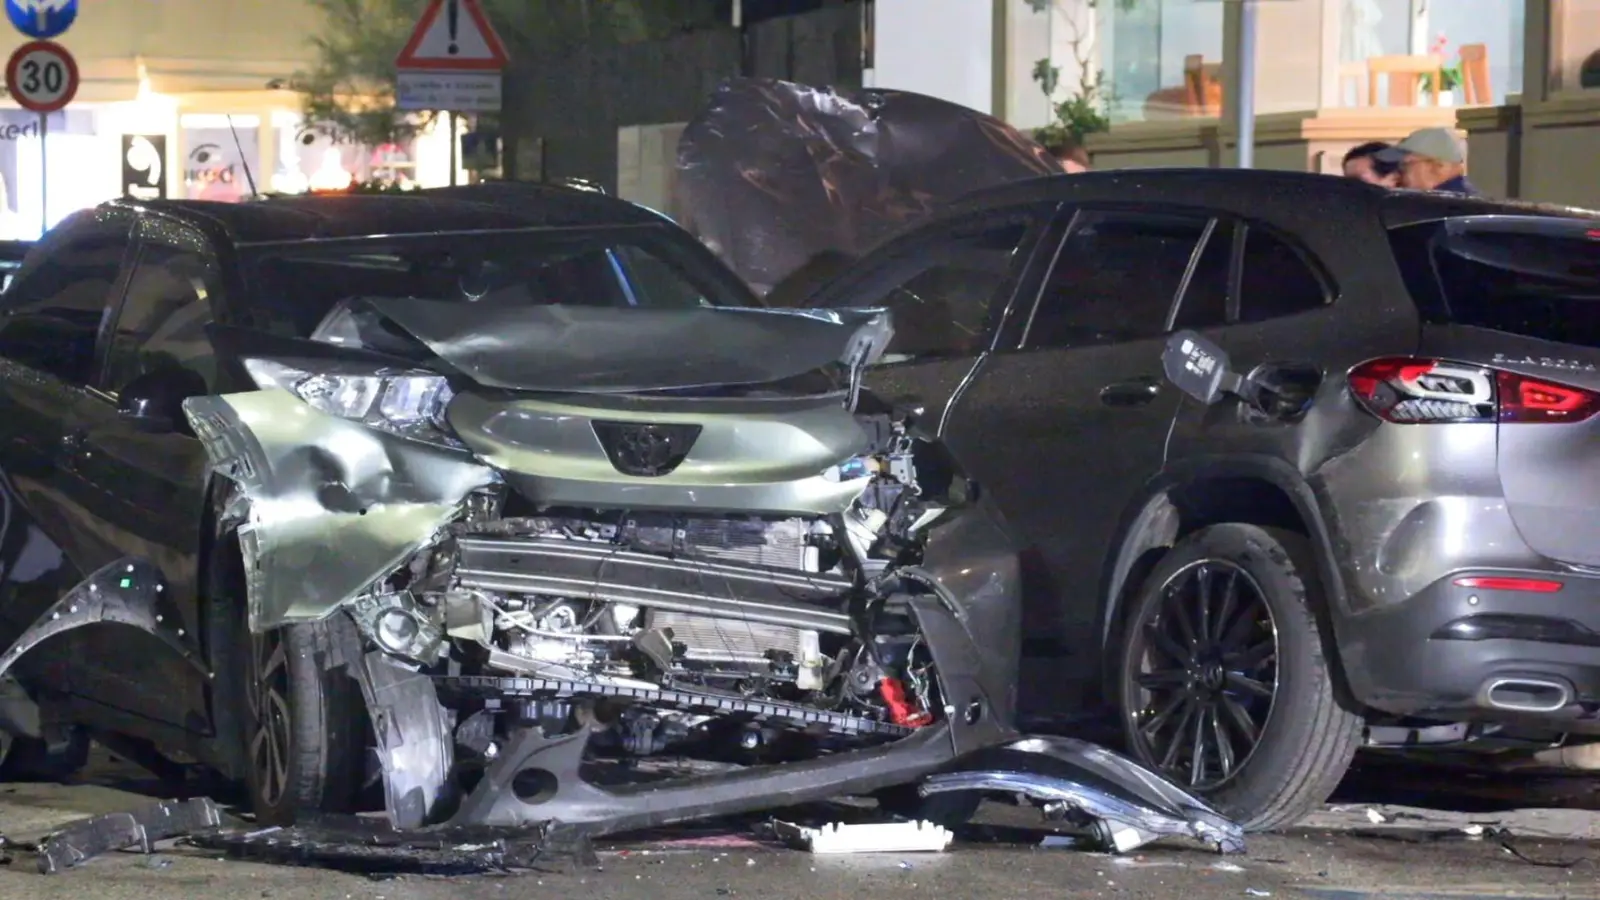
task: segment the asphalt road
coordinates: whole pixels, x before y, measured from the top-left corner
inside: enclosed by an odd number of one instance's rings
[[[745,897],[772,900],[975,898],[1060,900],[1067,897],[1182,898],[1186,900],[1250,897],[1356,900],[1367,897],[1600,898],[1600,813],[1576,810],[1510,810],[1464,813],[1354,802],[1335,805],[1292,834],[1255,837],[1246,856],[1222,858],[1185,845],[1154,845],[1131,857],[1115,858],[1041,843],[1047,833],[1032,815],[1002,806],[984,810],[983,819],[1002,828],[981,829],[943,854],[820,857],[761,843],[742,828],[700,829],[602,845],[599,870],[571,868],[543,874],[455,877],[409,876],[385,879],[227,859],[191,848],[169,848],[152,857],[119,852],[57,876],[39,876],[25,852],[0,869],[0,897],[39,900],[233,900],[466,900],[581,896],[598,900],[677,900],[681,898]],[[126,773],[100,773],[89,785],[0,785],[0,832],[13,840],[31,838],[85,814],[132,808],[149,798],[127,790]],[[1474,824],[1509,830],[1510,838],[1475,834]]]

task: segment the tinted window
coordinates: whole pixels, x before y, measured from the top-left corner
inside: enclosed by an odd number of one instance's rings
[[[1175,329],[1202,329],[1225,324],[1227,319],[1227,305],[1235,241],[1235,228],[1234,223],[1219,221],[1208,237],[1183,295],[1174,324]]]
[[[336,304],[345,299],[404,297],[499,306],[546,305],[663,308],[746,305],[752,301],[720,281],[674,245],[665,229],[652,226],[608,229],[555,229],[462,234],[445,233],[403,238],[382,237],[258,246],[246,249],[246,273],[258,292],[249,325],[269,331],[307,335]]]
[[[1028,232],[1029,224],[1025,219],[941,236],[905,247],[848,292],[848,305],[858,307],[887,307],[893,314],[895,332],[884,358],[885,363],[913,358],[976,353],[985,350],[989,309],[1012,267],[1014,254]]]
[[[70,220],[44,238],[18,271],[3,297],[4,321],[0,325],[0,355],[75,384],[87,384],[92,376],[97,339],[131,238],[132,215],[118,211],[95,211]]]
[[[1164,334],[1170,309],[1209,220],[1205,218],[1173,215],[1083,210],[1075,219],[1047,280],[1026,339],[1028,346],[1066,346],[1131,340]]]
[[[171,367],[186,368],[202,376],[208,386],[214,384],[215,368],[214,355],[203,328],[212,321],[211,307],[221,287],[217,262],[204,238],[187,230],[160,226],[159,236],[146,236],[116,319],[102,384],[116,392],[142,374]]]
[[[1555,220],[1545,226],[1545,233],[1523,230],[1462,229],[1452,236],[1435,224],[1406,227],[1393,232],[1392,241],[1408,285],[1424,317],[1430,321],[1482,327],[1533,338],[1600,348],[1600,240],[1589,236],[1592,227]]]
[[[1292,246],[1268,232],[1254,227],[1247,229],[1240,282],[1240,322],[1255,322],[1304,312],[1322,307],[1327,301],[1327,293],[1322,281],[1300,253]]]

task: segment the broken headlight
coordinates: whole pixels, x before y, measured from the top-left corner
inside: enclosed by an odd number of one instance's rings
[[[444,415],[454,394],[445,377],[423,370],[391,371],[345,370],[317,362],[318,371],[311,371],[282,361],[256,358],[243,360],[247,371],[260,389],[279,388],[290,392],[316,410],[332,416],[355,421],[404,438],[451,447],[464,446],[452,435]]]

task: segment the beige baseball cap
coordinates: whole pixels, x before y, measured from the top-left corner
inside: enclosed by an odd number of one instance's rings
[[[1432,158],[1447,163],[1465,163],[1465,153],[1461,143],[1450,129],[1442,127],[1430,127],[1414,131],[1396,145],[1374,154],[1374,158],[1384,163],[1397,164],[1408,156],[1414,155]]]

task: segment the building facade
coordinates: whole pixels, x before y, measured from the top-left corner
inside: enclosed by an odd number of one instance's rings
[[[40,117],[0,97],[0,239],[31,239],[69,213],[120,196],[242,200],[255,190],[293,192],[392,174],[428,185],[449,182],[449,141],[442,131],[407,147],[368,148],[338,144],[306,128],[300,116],[300,96],[288,87],[293,76],[314,63],[311,40],[323,23],[306,0],[142,0],[138,2],[84,1],[73,27],[57,40],[75,55],[82,83],[73,104],[47,118],[41,142]],[[7,27],[0,50],[8,54],[27,39]]]

